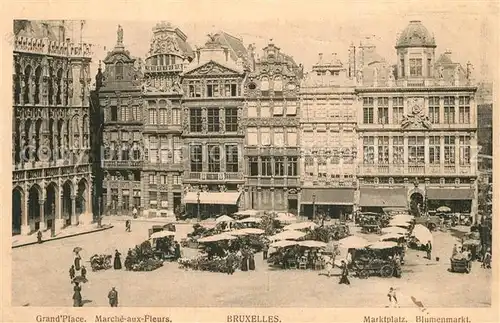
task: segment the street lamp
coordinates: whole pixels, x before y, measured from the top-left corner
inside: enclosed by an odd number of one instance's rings
[[[313,219],[317,218],[316,217],[316,208],[315,204],[316,200],[316,196],[317,195],[313,194],[312,199],[313,215]]]
[[[200,206],[200,193],[198,190],[197,195],[197,217],[198,221],[201,221]]]

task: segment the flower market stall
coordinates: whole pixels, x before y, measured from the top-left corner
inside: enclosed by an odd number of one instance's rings
[[[124,265],[127,270],[136,271],[151,271],[157,269],[163,265],[163,261],[156,258],[152,247],[150,241],[145,241],[139,245],[136,245],[135,248],[129,251],[125,259]]]

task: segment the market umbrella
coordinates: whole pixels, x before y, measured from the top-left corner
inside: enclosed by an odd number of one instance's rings
[[[249,217],[241,220],[236,221],[239,223],[259,223],[263,220],[261,218],[253,217]]]
[[[477,246],[481,244],[481,241],[479,240],[467,239],[469,240],[466,240],[461,244],[466,245],[470,245]]]
[[[227,232],[225,233],[228,234],[232,236],[243,236],[248,235],[248,233],[243,231],[243,229],[238,229],[240,230],[236,230]]]
[[[232,222],[236,221],[232,218],[226,215],[223,215],[217,218],[216,219],[216,223],[227,222]]]
[[[248,234],[264,234],[265,232],[264,230],[256,228],[245,228],[240,230],[241,231]]]
[[[247,210],[236,212],[235,215],[242,216],[247,216],[254,217],[258,215],[259,213],[259,211],[249,209],[251,210]]]
[[[446,206],[441,206],[437,208],[436,211],[439,212],[448,213],[446,212],[451,212],[451,208],[450,208]]]
[[[380,241],[369,245],[368,248],[373,249],[387,249],[392,248],[397,246],[399,245],[395,242],[387,241]]]
[[[414,228],[412,232],[412,236],[414,237],[423,244],[427,243],[429,241],[433,242],[433,238],[432,234],[428,228],[421,224],[417,224]]]
[[[277,212],[277,214],[275,214],[279,217],[295,217],[295,215],[291,213],[287,212]]]
[[[162,238],[173,236],[175,236],[175,232],[169,231],[161,231],[153,233],[150,237],[151,239]]]
[[[270,247],[277,248],[281,248],[293,246],[297,245],[297,243],[296,241],[284,240],[280,240],[282,241],[277,241],[271,244],[270,243]]]
[[[405,235],[398,233],[388,233],[383,235],[382,235],[379,240],[380,241],[392,240],[394,239],[398,240],[405,237],[403,236]]]
[[[389,222],[389,226],[394,226],[408,228],[406,227],[410,227],[410,221],[402,220],[400,221],[396,220],[392,220]]]
[[[339,244],[343,247],[348,249],[355,248],[362,248],[366,247],[369,243],[366,239],[356,236],[350,236],[339,240]]]
[[[292,230],[287,230],[269,237],[270,240],[295,240],[303,237],[307,234],[306,233],[298,231]]]
[[[213,242],[225,240],[233,240],[237,238],[233,236],[228,234],[222,233],[223,234],[218,234],[211,236],[206,237],[199,239],[198,238],[198,242],[204,243],[207,242]]]
[[[313,229],[318,226],[313,222],[308,221],[304,222],[301,222],[288,225],[284,227],[284,230],[296,230],[309,229]]]
[[[413,221],[414,219],[414,217],[408,214],[397,214],[399,215],[395,215],[392,220],[401,221]]]
[[[308,240],[304,240],[306,241],[302,241],[298,242],[299,247],[300,246],[314,248],[323,248],[327,246],[327,243],[321,242],[322,241]]]
[[[390,227],[383,228],[380,230],[384,233],[396,233],[405,234],[409,231],[408,230],[400,227],[394,226]]]
[[[81,276],[75,276],[77,277],[73,278],[72,283],[85,283],[89,281],[85,278]]]
[[[73,250],[74,253],[77,253],[83,250],[81,247],[75,247]]]

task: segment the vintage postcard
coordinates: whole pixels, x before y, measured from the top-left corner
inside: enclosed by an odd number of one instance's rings
[[[2,152],[3,226],[1,322],[169,322],[285,323],[289,322],[436,323],[498,322],[498,245],[493,233],[498,226],[493,186],[493,109],[498,77],[498,3],[491,1],[353,2],[301,1],[233,1],[67,2],[48,1],[40,2],[11,2],[2,13],[2,91],[5,102],[2,128],[4,148]]]

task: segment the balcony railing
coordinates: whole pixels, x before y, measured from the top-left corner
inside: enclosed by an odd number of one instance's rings
[[[358,175],[434,175],[460,175],[458,174],[467,175],[475,175],[474,170],[469,166],[463,166],[457,167],[457,165],[451,165],[429,164],[425,165],[405,164],[385,164],[381,165],[373,164],[361,164],[358,168]]]
[[[76,43],[52,41],[47,38],[37,38],[21,36],[15,38],[14,43],[14,51],[56,56],[79,57],[92,57],[93,54],[92,49],[92,45],[87,43]]]
[[[149,65],[145,66],[145,71],[148,72],[182,72],[185,66],[185,64],[174,64],[172,65],[162,65],[158,66],[154,65]]]
[[[212,181],[238,180],[243,180],[243,173],[225,172],[227,173],[217,172],[219,173],[203,172],[186,172],[185,178],[188,180]]]
[[[129,161],[119,160],[111,160],[107,161],[103,161],[103,167],[108,167],[127,168],[132,168],[141,167],[143,166],[143,162],[141,161],[133,161],[127,160]]]

